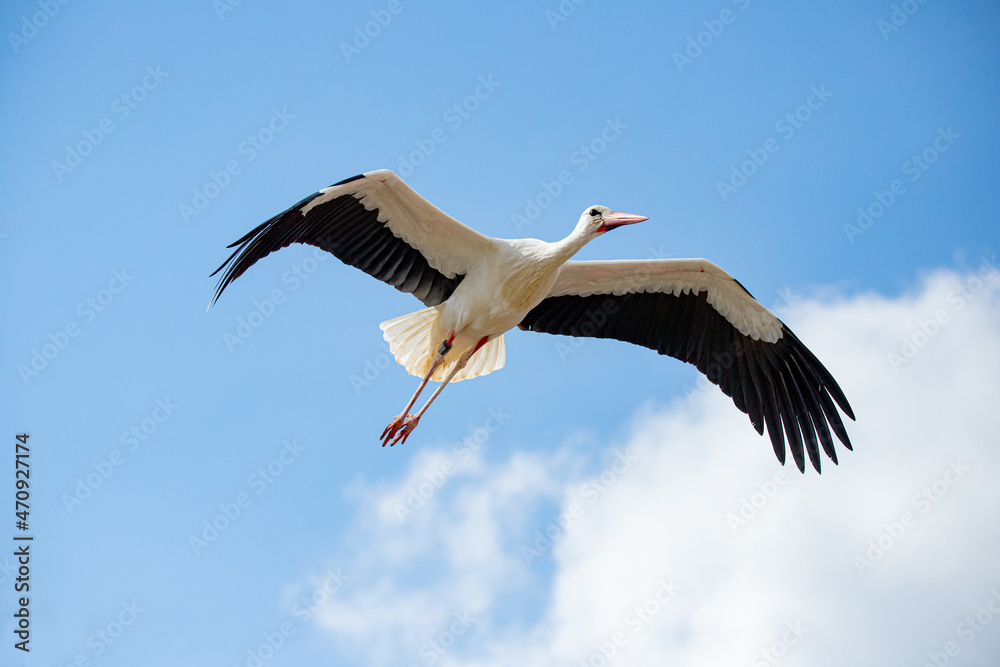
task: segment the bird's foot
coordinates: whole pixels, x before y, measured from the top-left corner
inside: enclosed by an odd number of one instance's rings
[[[419,418],[409,414],[404,415],[397,415],[387,426],[380,437],[383,447],[387,444],[392,446],[398,443],[404,443],[411,432],[415,429],[419,422]]]

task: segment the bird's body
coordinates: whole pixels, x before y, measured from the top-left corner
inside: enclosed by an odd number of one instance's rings
[[[527,314],[549,294],[566,260],[571,256],[563,244],[546,242],[535,239],[492,239],[494,243],[490,251],[483,253],[483,260],[475,273],[467,275],[448,299],[435,308],[437,312],[430,334],[427,338],[426,354],[420,366],[425,370],[430,365],[441,341],[446,339],[451,331],[456,334],[450,355],[458,358],[484,338],[491,340],[518,326]],[[442,377],[447,373],[449,365],[444,364],[437,374]],[[424,374],[418,370],[412,373],[419,376]]]
[[[611,338],[641,345],[696,365],[748,415],[759,434],[767,427],[778,460],[785,461],[785,435],[799,470],[804,469],[804,451],[818,471],[820,448],[837,463],[830,427],[849,449],[850,443],[834,402],[853,420],[849,404],[829,372],[781,322],[723,270],[704,259],[583,262],[570,260],[584,245],[611,229],[647,219],[597,206],[588,207],[569,236],[555,243],[531,239],[496,239],[481,234],[451,218],[419,196],[392,172],[383,170],[364,174],[327,187],[259,226],[230,247],[239,246],[219,270],[226,268],[214,298],[257,260],[292,242],[309,243],[423,301],[427,308],[383,322],[381,328],[398,362],[423,380],[410,402],[383,432],[383,444],[404,441],[447,383],[490,373],[505,365],[504,333],[514,328],[565,335]],[[429,380],[443,382],[415,416],[408,412]]]
[[[546,243],[526,241],[496,242],[493,252],[484,255],[484,262],[475,274],[467,276],[448,300],[442,304],[439,332],[453,331],[460,332],[457,349],[473,345],[484,336],[497,336],[517,326],[527,312],[545,298],[561,266]],[[468,341],[468,345],[462,345],[462,337]]]

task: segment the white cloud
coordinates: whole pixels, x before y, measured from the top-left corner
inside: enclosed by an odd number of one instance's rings
[[[351,581],[316,617],[319,625],[370,663],[512,665],[658,665],[845,665],[926,664],[932,655],[955,664],[982,664],[1000,650],[1000,613],[979,614],[1000,587],[1000,442],[997,436],[1000,376],[1000,276],[985,263],[977,274],[939,271],[924,277],[915,291],[892,300],[876,295],[796,303],[784,319],[838,378],[859,419],[848,427],[856,452],[839,449],[841,465],[825,462],[823,476],[779,466],[769,445],[719,391],[708,391],[638,412],[623,445],[608,444],[605,459],[582,470],[571,442],[552,454],[528,453],[531,444],[494,464],[475,455],[463,461],[454,450],[425,451],[403,481],[354,489],[361,511],[350,547],[363,555],[350,561]],[[450,460],[457,466],[419,508],[401,522],[397,504]],[[475,620],[465,628],[453,619],[465,611]],[[455,643],[445,651],[432,647],[431,640]],[[550,546],[541,538],[548,528],[556,536]],[[522,547],[539,548],[528,560]],[[560,513],[569,527],[557,529]]]

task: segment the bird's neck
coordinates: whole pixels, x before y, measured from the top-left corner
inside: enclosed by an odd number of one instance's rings
[[[596,235],[579,226],[566,237],[560,241],[555,242],[551,244],[553,255],[558,258],[563,262],[567,261],[571,258]]]

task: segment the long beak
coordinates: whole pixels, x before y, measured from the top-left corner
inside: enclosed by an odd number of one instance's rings
[[[603,226],[609,230],[618,227],[645,221],[649,217],[638,215],[614,211],[610,211],[602,216]]]

